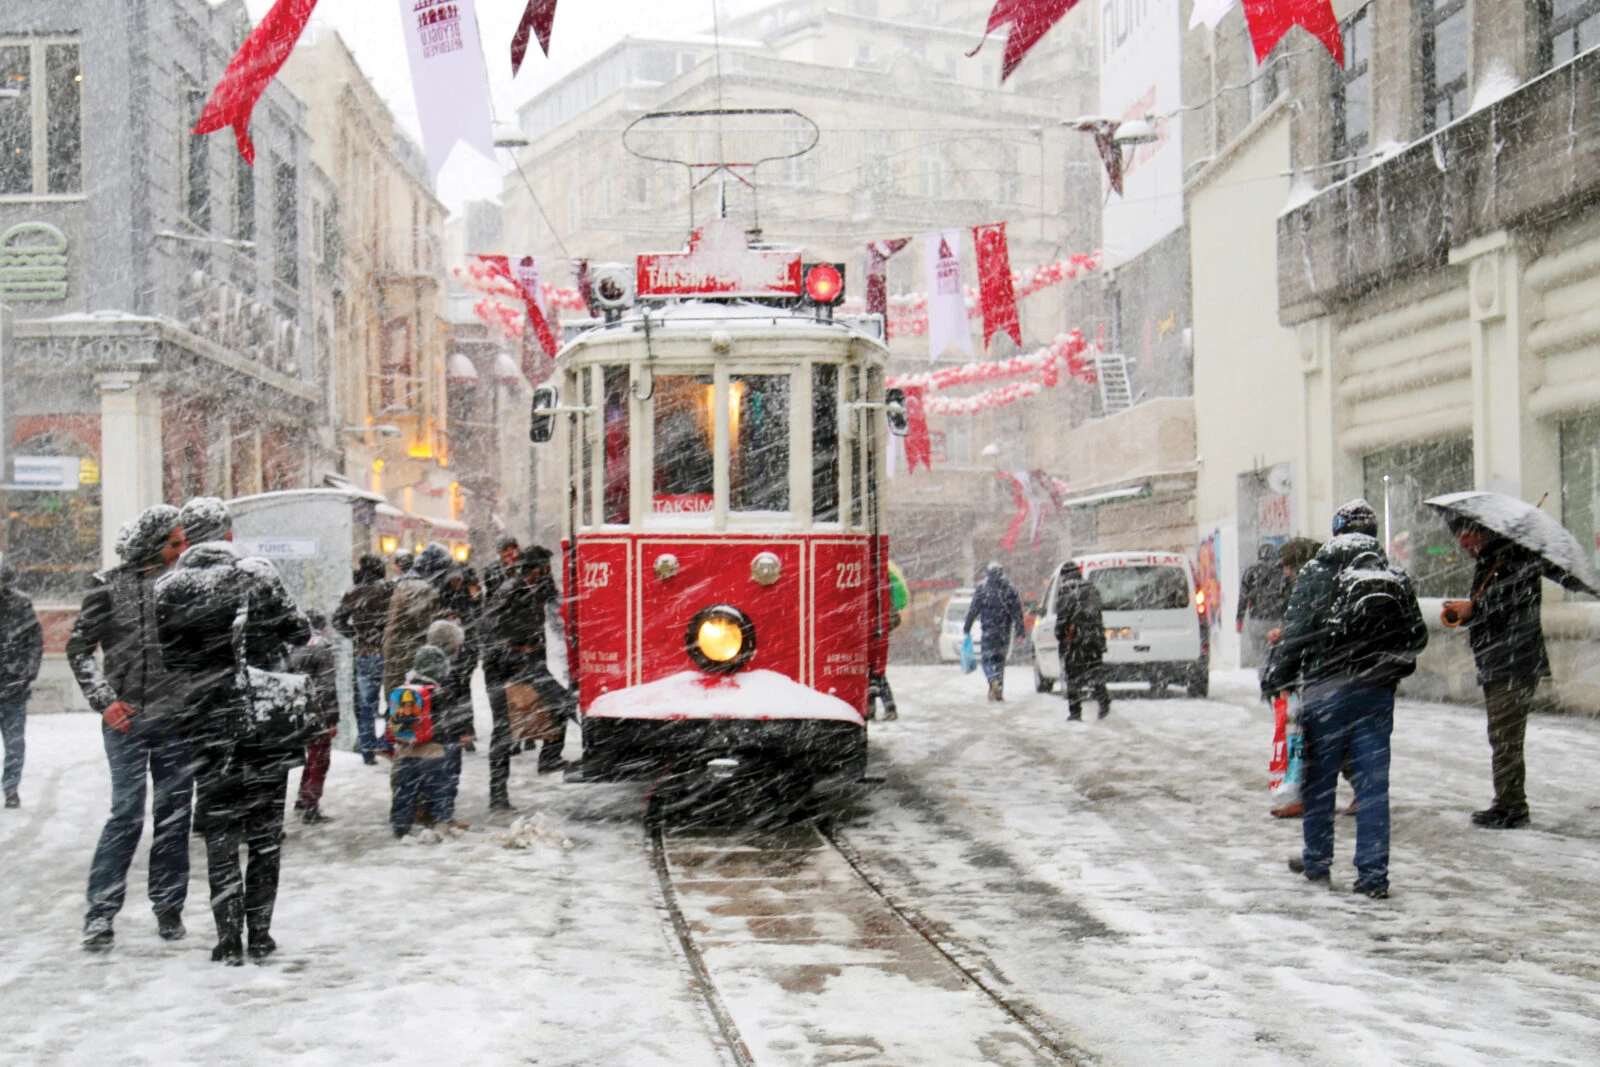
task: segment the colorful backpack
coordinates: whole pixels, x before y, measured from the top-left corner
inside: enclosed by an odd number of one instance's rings
[[[432,704],[434,686],[407,684],[396,688],[389,693],[386,736],[391,743],[422,744],[432,741],[434,737],[434,726]]]

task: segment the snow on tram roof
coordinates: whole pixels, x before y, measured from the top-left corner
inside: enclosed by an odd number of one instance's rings
[[[810,308],[794,309],[749,301],[678,300],[655,305],[633,307],[612,322],[594,324],[569,337],[565,347],[570,348],[594,340],[614,340],[619,333],[631,337],[642,332],[644,320],[647,315],[652,330],[672,334],[731,327],[740,332],[773,332],[834,337],[846,334],[881,345],[874,320],[841,315],[830,319],[818,318]]]

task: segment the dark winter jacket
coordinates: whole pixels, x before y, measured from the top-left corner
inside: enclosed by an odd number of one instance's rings
[[[976,589],[963,625],[963,633],[969,633],[975,621],[981,622],[983,645],[991,649],[1008,647],[1014,632],[1018,637],[1025,636],[1024,619],[1020,599],[1015,589],[1003,575],[988,576]]]
[[[282,670],[289,651],[305,644],[312,635],[309,623],[288,595],[274,566],[267,560],[246,556],[230,542],[212,541],[191,547],[156,585],[157,626],[165,666],[182,680],[186,687],[180,729],[203,748],[236,740],[226,735],[238,720],[230,706],[238,697],[235,681],[238,668],[233,644],[233,623],[242,605],[248,611],[243,644],[248,665],[270,670]]]
[[[306,675],[309,680],[312,705],[320,714],[323,725],[330,727],[337,726],[340,715],[336,676],[336,664],[333,649],[327,639],[319,634],[314,634],[308,644],[291,650],[288,659],[288,671]]]
[[[39,673],[42,659],[42,630],[30,599],[13,588],[0,588],[0,701],[13,702],[26,700]]]
[[[382,644],[384,693],[403,684],[416,652],[426,641],[427,630],[431,623],[445,614],[439,591],[433,580],[409,572],[396,582],[389,602],[385,630]]]
[[[1236,619],[1242,623],[1247,615],[1258,620],[1278,621],[1284,619],[1290,595],[1291,582],[1285,574],[1277,550],[1265,545],[1260,549],[1258,561],[1247,568],[1242,577]]]
[[[485,654],[484,665],[487,679],[499,684],[531,671],[543,670],[546,660],[546,606],[558,602],[559,593],[552,578],[547,575],[532,586],[518,576],[502,583],[491,599],[484,615]]]
[[[155,585],[165,572],[142,570],[128,564],[95,575],[94,585],[86,595],[66,645],[67,658],[85,698],[97,713],[120,700],[134,708],[147,721],[156,721],[176,710],[175,693],[163,663],[157,628]],[[102,653],[100,662],[95,657],[97,648]]]
[[[1477,679],[1480,685],[1502,682],[1531,686],[1551,674],[1543,638],[1541,620],[1543,562],[1534,554],[1501,538],[1486,547],[1477,559],[1472,589],[1476,592],[1481,589],[1468,622],[1470,642],[1477,668]]]
[[[1054,609],[1056,615],[1055,634],[1060,651],[1065,656],[1068,669],[1098,666],[1102,662],[1106,649],[1106,642],[1102,611],[1102,601],[1097,588],[1079,573],[1069,572],[1064,574],[1058,587]]]
[[[1415,670],[1415,658],[1427,645],[1427,632],[1408,577],[1401,575],[1412,609],[1407,631],[1394,639],[1394,646],[1352,659],[1350,649],[1333,647],[1329,625],[1338,596],[1340,574],[1360,556],[1371,553],[1388,563],[1377,538],[1365,534],[1346,533],[1333,537],[1299,573],[1287,610],[1282,637],[1262,677],[1262,691],[1270,693],[1332,681],[1347,681],[1353,684],[1393,687]]]
[[[351,639],[354,645],[354,655],[360,658],[382,655],[389,604],[394,585],[386,579],[379,578],[354,585],[345,592],[331,620],[333,628],[339,633]]]

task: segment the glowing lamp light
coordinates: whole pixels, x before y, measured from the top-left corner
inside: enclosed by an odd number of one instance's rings
[[[463,563],[467,562],[470,556],[470,546],[463,544],[454,547],[453,552],[454,558],[459,562]]]
[[[843,296],[844,282],[839,270],[830,264],[823,263],[812,266],[804,278],[804,286],[809,301],[821,306],[831,306]]]
[[[756,651],[755,629],[749,618],[740,610],[728,604],[717,604],[702,609],[690,620],[685,636],[685,650],[693,664],[699,669],[710,674],[729,674],[739,670],[751,661]]]
[[[738,625],[730,619],[719,617],[705,619],[700,625],[696,640],[697,646],[706,657],[716,663],[728,663],[738,655],[743,646],[743,635]]]
[[[1197,590],[1195,596],[1195,601],[1198,613],[1203,615],[1206,611],[1206,596],[1204,590]]]
[[[385,535],[380,538],[379,544],[381,552],[386,555],[394,554],[399,546],[399,542],[397,537],[389,535]]]

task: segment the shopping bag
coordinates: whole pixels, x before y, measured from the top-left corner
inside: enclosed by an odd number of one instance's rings
[[[1269,765],[1269,788],[1274,813],[1301,803],[1304,768],[1304,741],[1300,721],[1301,698],[1297,691],[1274,698],[1275,730],[1272,759]]]
[[[525,683],[510,683],[505,689],[509,723],[513,740],[519,742],[560,741],[564,735],[564,721],[560,715],[560,708],[553,701],[547,700],[536,686]]]
[[[965,635],[960,650],[960,666],[963,674],[971,674],[979,665],[972,638],[970,634]]]

